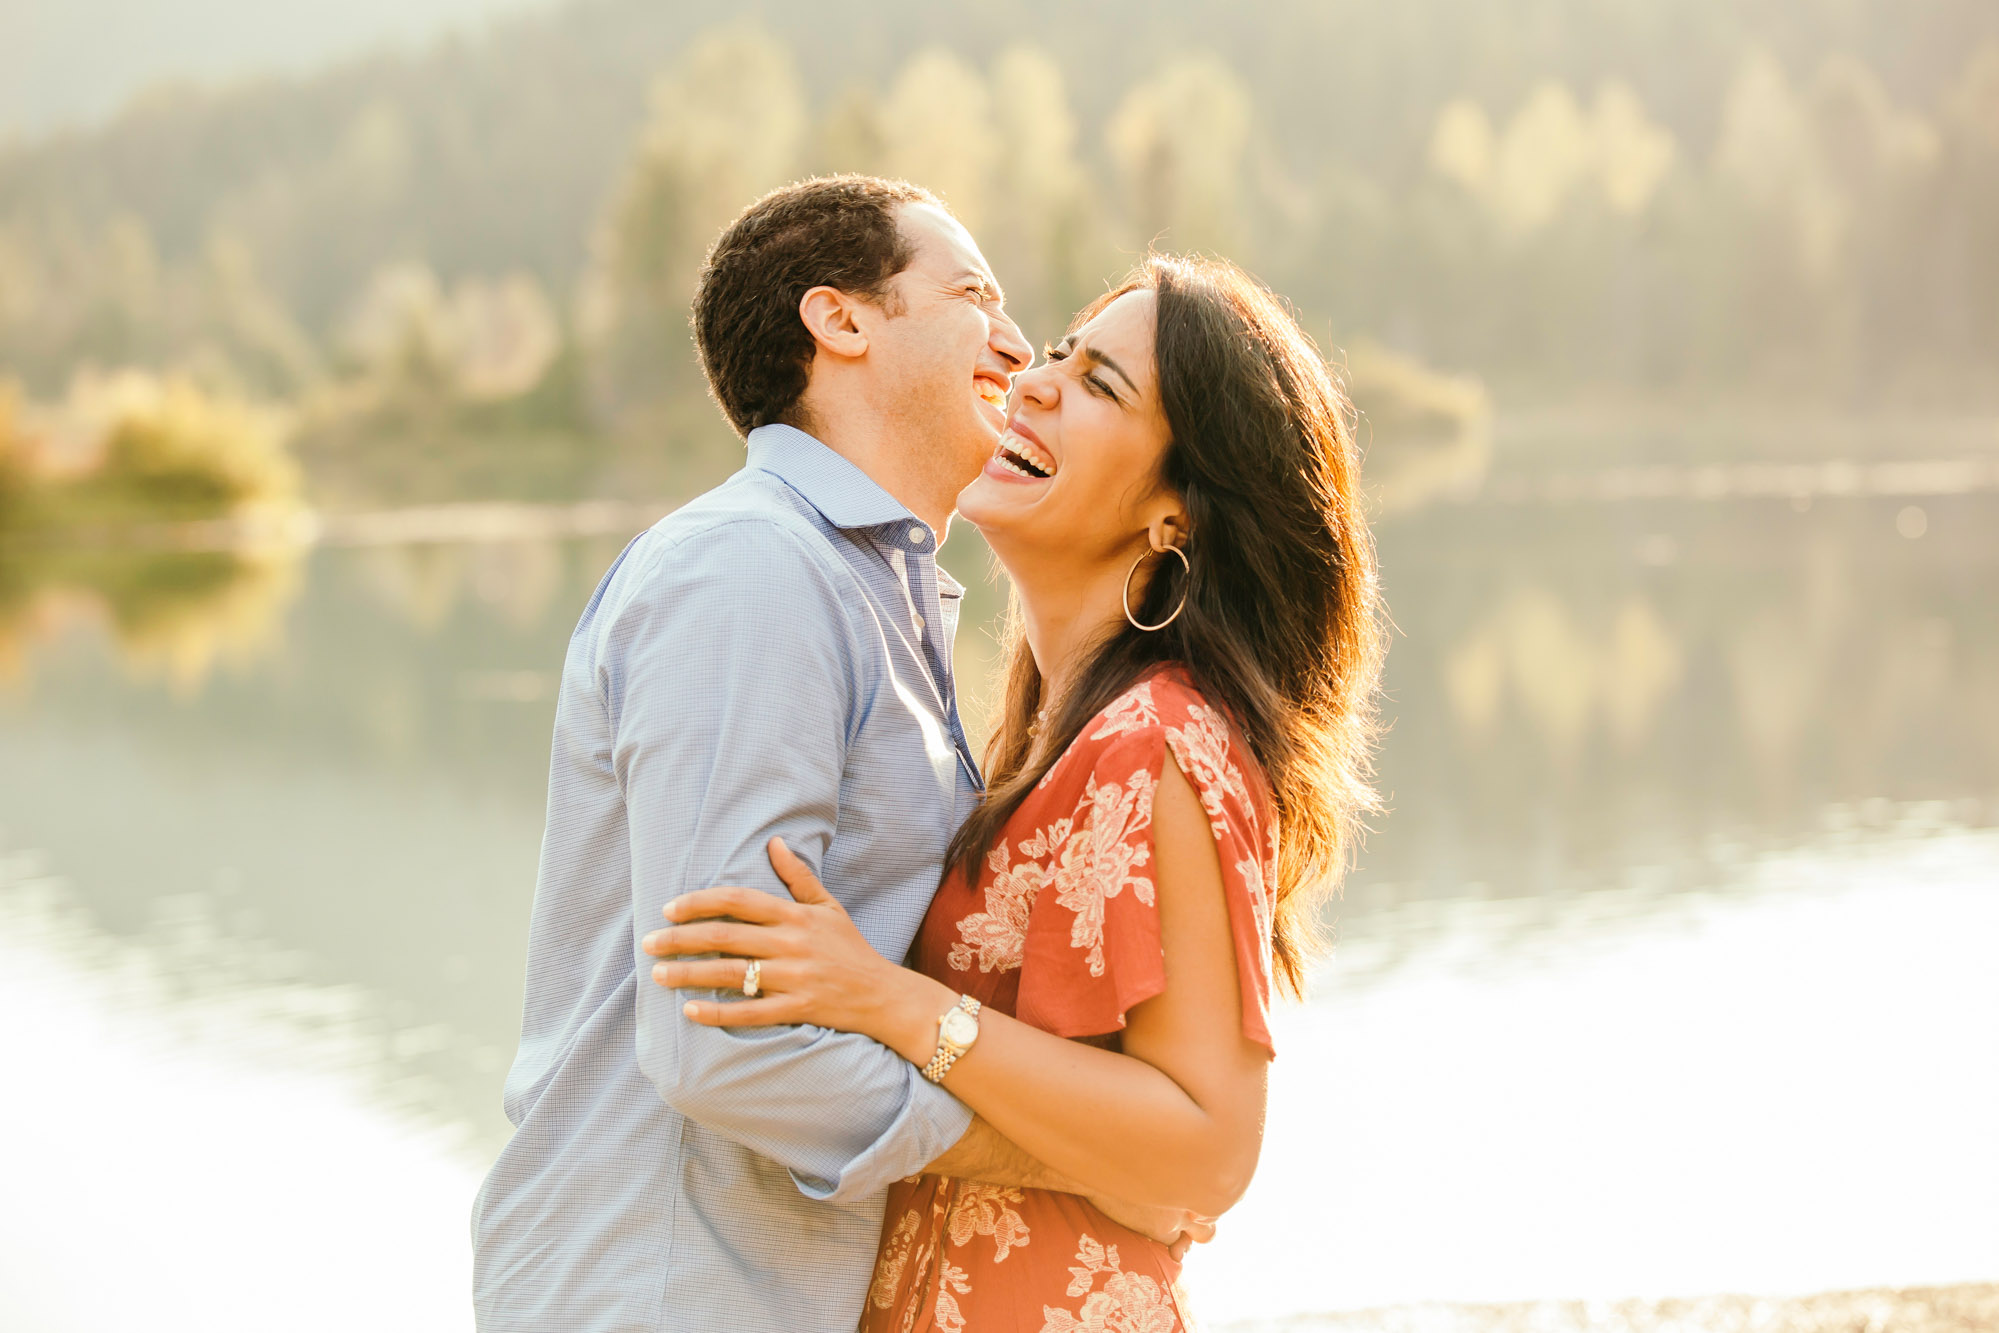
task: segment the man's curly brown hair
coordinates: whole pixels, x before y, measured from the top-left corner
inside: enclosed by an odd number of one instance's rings
[[[800,407],[815,346],[798,313],[803,294],[815,286],[829,286],[890,309],[891,280],[909,265],[915,251],[896,223],[898,210],[913,203],[942,207],[931,193],[911,183],[859,175],[814,178],[775,190],[750,205],[719,237],[706,257],[693,302],[692,320],[697,348],[711,392],[740,435],[775,421],[806,426]]]

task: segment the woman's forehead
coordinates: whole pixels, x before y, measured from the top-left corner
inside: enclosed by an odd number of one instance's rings
[[[1128,353],[1149,353],[1152,337],[1155,296],[1148,288],[1123,293],[1071,335],[1077,343],[1086,343],[1115,355],[1120,351]]]

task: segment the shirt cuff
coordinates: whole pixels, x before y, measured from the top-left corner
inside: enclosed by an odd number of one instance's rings
[[[914,1065],[906,1066],[910,1089],[898,1116],[872,1144],[848,1162],[836,1179],[824,1180],[790,1171],[793,1181],[802,1194],[817,1201],[839,1203],[853,1202],[884,1191],[894,1182],[916,1175],[960,1141],[970,1128],[974,1113],[948,1091],[926,1079]]]

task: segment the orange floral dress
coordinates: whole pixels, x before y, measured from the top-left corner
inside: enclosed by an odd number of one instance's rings
[[[1271,904],[1265,886],[1274,880],[1277,833],[1263,774],[1221,711],[1207,704],[1182,671],[1170,667],[1136,685],[1093,719],[1006,824],[975,885],[954,874],[940,887],[918,936],[915,966],[991,1007],[1051,1033],[1074,1038],[1118,1033],[1130,1009],[1164,990],[1166,980],[1153,873],[1152,804],[1168,751],[1196,788],[1217,841],[1235,949],[1245,1035],[1269,1050]],[[861,1325],[862,1333],[1070,1333],[1177,1333],[1194,1327],[1167,1247],[1115,1223],[1077,1195],[976,1184],[923,1174],[890,1190],[878,1262]]]

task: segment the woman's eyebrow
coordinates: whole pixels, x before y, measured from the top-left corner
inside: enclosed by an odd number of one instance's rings
[[[1137,387],[1127,372],[1114,360],[1099,350],[1089,347],[1081,348],[1079,354],[1088,362],[1105,367],[1118,375],[1124,381],[1134,394],[1138,393]]]

